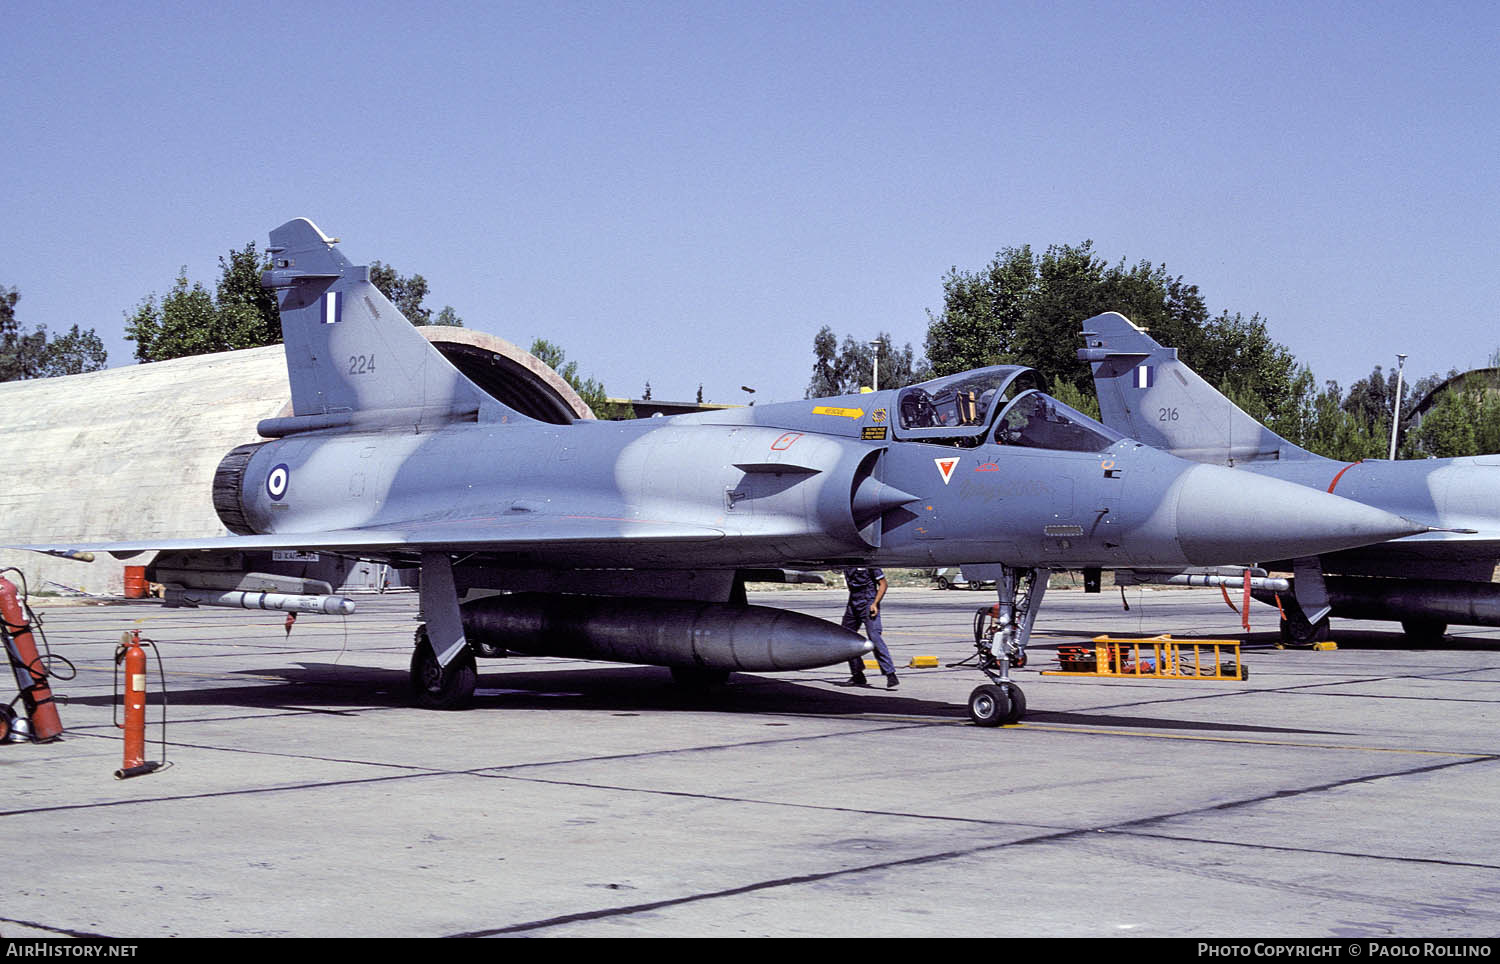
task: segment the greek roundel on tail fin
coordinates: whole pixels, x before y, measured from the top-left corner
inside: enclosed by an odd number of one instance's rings
[[[338,250],[337,243],[307,219],[298,218],[281,225],[270,233],[271,268],[262,275],[262,285],[277,292],[293,409],[292,417],[265,420],[259,427],[261,435],[273,437],[315,430],[403,425],[425,428],[456,421],[530,421],[478,388],[442,357],[371,281],[368,266],[356,266]]]
[[[1161,346],[1145,331],[1117,312],[1105,312],[1082,323],[1085,346],[1077,352],[1079,359],[1091,365],[1103,423],[1117,431],[1190,461],[1227,465],[1259,461],[1321,458],[1281,438],[1250,416],[1179,360],[1177,349]]]

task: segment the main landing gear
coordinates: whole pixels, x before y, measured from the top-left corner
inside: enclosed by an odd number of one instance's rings
[[[1026,649],[1038,609],[1046,589],[1048,573],[1044,570],[1002,567],[996,584],[999,601],[992,611],[992,622],[985,622],[985,611],[976,619],[975,638],[979,669],[992,681],[973,690],[968,699],[968,714],[975,725],[991,727],[1018,722],[1026,712],[1026,698],[1018,685],[1008,677],[1011,666],[1022,667],[1026,661]]]
[[[1278,626],[1283,647],[1308,647],[1328,639],[1330,630],[1330,620],[1326,614],[1314,622],[1309,620],[1302,606],[1293,596],[1282,600],[1282,618]]]
[[[477,667],[473,652],[467,646],[446,668],[440,664],[429,641],[425,623],[416,630],[415,644],[410,667],[410,679],[416,705],[424,709],[457,710],[466,708],[471,704],[477,683]]]
[[[472,701],[477,683],[477,670],[474,652],[465,638],[450,556],[441,552],[423,552],[421,558],[420,598],[422,615],[427,621],[417,628],[410,668],[411,687],[415,704],[424,709],[453,710],[466,708]],[[445,666],[439,655],[448,657]],[[439,642],[435,648],[432,642],[434,638]]]

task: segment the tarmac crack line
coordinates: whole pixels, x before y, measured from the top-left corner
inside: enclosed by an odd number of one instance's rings
[[[897,811],[817,804],[801,803],[677,790],[670,790],[578,781],[561,780],[503,774],[493,774],[492,778],[544,785],[608,791],[711,802],[845,814],[862,817],[885,817],[934,822],[951,822],[993,827],[1022,827],[1035,829],[1065,831],[1073,828],[1059,827],[1038,823]]]
[[[1090,706],[1089,711],[1113,710],[1158,705],[1167,705],[1269,694],[1276,695],[1304,695],[1301,691],[1333,686],[1344,686],[1415,678],[1403,676],[1379,676],[1374,677],[1305,683],[1285,686],[1248,688],[1225,692],[1205,693],[1181,697],[1136,700],[1119,703]],[[1407,697],[1378,694],[1338,693],[1318,693],[1310,695],[1381,700],[1388,699],[1416,699],[1426,701],[1430,697]],[[1484,704],[1498,702],[1494,700],[1442,698],[1446,702],[1468,702]]]
[[[944,862],[1015,845],[1016,842],[990,844],[963,850],[956,850],[821,872],[798,875],[755,882],[735,887],[643,903],[583,912],[500,927],[446,935],[452,937],[484,937],[528,932],[573,923],[626,916],[667,908],[779,888],[819,882],[874,871]],[[1075,831],[1039,836],[1027,842],[1071,836]]]
[[[0,924],[10,924],[26,927],[59,935],[66,938],[104,940],[112,941],[118,939],[112,935],[61,928],[28,920],[0,917]],[[12,944],[47,939],[35,937],[6,937],[0,933],[0,940],[4,940]]]
[[[902,722],[895,725],[819,734],[630,753],[558,759],[506,765],[457,769],[422,767],[407,764],[295,754],[279,751],[170,742],[170,747],[372,767],[402,769],[410,772],[385,776],[249,788],[204,793],[1,810],[0,817],[84,810],[99,808],[309,790],[439,776],[472,776],[490,778],[532,779],[536,782],[586,787],[592,784],[511,776],[513,771],[548,767],[669,757],[687,753],[700,753],[834,739],[932,727],[959,725],[955,720]],[[1275,741],[1266,742],[1300,748],[1355,750],[1373,752],[1416,753],[1443,752]],[[1224,737],[1145,734],[1121,730],[1116,736],[1164,739],[1192,739],[1213,742],[1247,742]],[[1428,770],[1466,763],[1499,760],[1495,755],[1462,754],[1465,758],[1455,763],[1436,764]],[[1014,729],[1075,733],[1074,729],[1021,724]],[[111,739],[105,734],[78,733],[95,739]],[[600,789],[630,790],[636,789],[599,785]],[[1386,776],[1381,774],[1356,779],[1345,783]],[[1169,819],[1176,815],[1168,814],[1146,820]],[[1322,786],[1327,789],[1344,784],[1336,783]],[[1223,807],[1241,805],[1232,801]],[[635,792],[671,792],[639,790]]]
[[[1237,801],[1230,801],[1205,808],[1200,808],[1177,814],[1165,814],[1112,825],[1108,832],[1116,832],[1139,825],[1146,825],[1183,816],[1199,815],[1204,813],[1228,811],[1269,801],[1293,798],[1386,779],[1396,779],[1458,767],[1479,764],[1494,764],[1500,758],[1492,754],[1451,761],[1435,763],[1410,769],[1357,776],[1301,788],[1285,789]]]
[[[565,759],[522,764],[454,769],[424,768],[409,764],[384,763],[373,761],[340,759],[234,747],[221,747],[171,742],[172,747],[320,762],[404,769],[412,772],[355,779],[320,781],[199,793],[45,806],[0,811],[0,818],[111,807],[211,799],[354,786],[420,778],[451,776],[497,777],[496,770],[606,762],[669,756],[685,753],[745,748],[906,729],[939,724],[909,724],[833,734],[781,738],[658,751]],[[108,738],[95,734],[80,734],[102,739]]]
[[[1020,839],[833,870],[759,881],[735,887],[649,902],[583,912],[510,925],[449,935],[453,937],[481,937],[523,933],[574,923],[620,917],[762,891],[830,880],[876,871],[940,863],[976,856],[1009,847],[1052,843],[1075,838],[1093,838],[1099,834],[1118,834],[1144,836],[1131,828],[1174,819],[1235,809],[1269,801],[1323,792],[1345,786],[1407,776],[1484,762],[1495,762],[1495,756],[1473,760],[1455,761],[1393,773],[1372,774],[1298,789],[1284,790],[1236,801],[1093,828],[1082,828],[1044,833]],[[1406,858],[1375,854],[1350,854],[1355,859],[1409,862],[1431,862],[1418,858]],[[1245,882],[1265,886],[1268,881],[1240,876]],[[1348,899],[1350,895],[1329,891],[1324,896]],[[1257,849],[1288,849],[1244,844]],[[1178,866],[1179,871],[1192,872],[1194,868]]]
[[[1248,843],[1240,840],[1195,837],[1168,833],[1152,833],[1128,831],[1110,831],[1110,833],[1143,838],[1268,851],[1361,859],[1374,859],[1399,863],[1424,864],[1465,869],[1488,870],[1500,870],[1500,864],[1434,858],[1375,854],[1307,847],[1293,847],[1281,845]]]

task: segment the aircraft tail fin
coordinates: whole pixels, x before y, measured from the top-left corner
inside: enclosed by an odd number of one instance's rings
[[[493,399],[454,368],[371,282],[368,267],[354,265],[338,250],[336,239],[329,238],[307,219],[293,219],[270,233],[271,268],[262,275],[262,285],[277,291],[294,415],[261,422],[260,434],[271,437],[316,430],[384,425],[409,425],[418,429],[455,421],[527,419]]]
[[[1078,358],[1091,364],[1103,422],[1112,428],[1145,443],[1191,461],[1229,465],[1245,462],[1317,457],[1273,433],[1207,383],[1177,357],[1177,349],[1160,346],[1148,333],[1117,312],[1106,312],[1082,323],[1086,347],[1078,351]]]

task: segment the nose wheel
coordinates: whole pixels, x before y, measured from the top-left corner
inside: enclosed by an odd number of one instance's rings
[[[991,681],[974,689],[969,696],[968,711],[971,720],[978,726],[993,727],[1016,723],[1024,716],[1027,706],[1024,694],[1009,675],[1012,668],[1020,668],[1026,664],[1026,649],[1038,608],[1046,591],[1047,570],[999,567],[996,582],[998,601],[995,606],[982,608],[975,614],[974,633],[979,668]]]
[[[1005,681],[996,683],[983,684],[975,688],[969,696],[968,705],[969,716],[977,726],[994,727],[1018,722],[1025,713],[1026,703],[1024,693],[1012,682]]]

